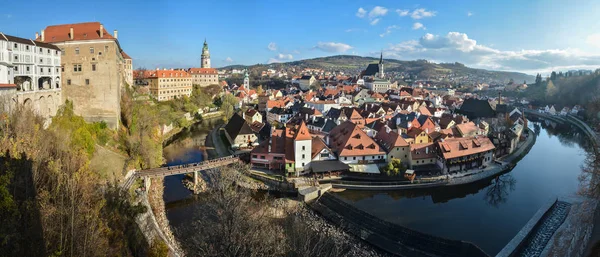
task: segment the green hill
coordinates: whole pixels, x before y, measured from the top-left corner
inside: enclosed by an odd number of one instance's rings
[[[516,72],[492,71],[487,70],[470,68],[460,63],[434,63],[424,60],[404,61],[393,59],[384,59],[385,67],[386,72],[391,72],[406,73],[417,76],[420,79],[429,79],[452,78],[460,77],[464,80],[475,82],[479,81],[488,83],[492,81],[498,83],[508,82],[511,78],[515,81],[524,81],[533,82],[534,76]],[[260,72],[269,68],[278,70],[283,69],[288,70],[294,67],[298,73],[304,68],[314,68],[323,69],[329,71],[342,71],[349,74],[357,74],[369,64],[379,62],[378,58],[347,55],[339,55],[335,56],[323,57],[282,63],[264,64],[258,64],[249,66],[235,65],[223,67],[222,69],[234,69],[247,68],[252,72]]]

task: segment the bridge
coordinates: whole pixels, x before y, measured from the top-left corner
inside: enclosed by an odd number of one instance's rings
[[[122,185],[122,190],[128,190],[137,178],[155,178],[181,174],[194,173],[194,186],[196,186],[198,181],[199,176],[198,172],[204,170],[222,167],[235,163],[241,162],[238,156],[233,155],[231,156],[208,160],[200,162],[154,168],[135,171],[130,175]],[[150,179],[145,179],[146,188],[149,188]]]

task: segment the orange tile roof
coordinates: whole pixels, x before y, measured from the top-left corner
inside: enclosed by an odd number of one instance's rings
[[[189,73],[194,74],[218,74],[218,73],[217,69],[211,68],[189,68],[188,71]]]
[[[285,102],[281,100],[268,100],[267,102],[267,106],[268,108],[272,108],[276,107],[283,108],[285,106]]]
[[[495,147],[491,141],[487,137],[481,136],[479,137],[453,138],[448,138],[442,141],[437,143],[444,158],[445,159],[451,159],[470,155],[474,154],[481,153],[495,149]]]
[[[386,132],[388,131],[385,130],[387,130],[385,126],[380,129],[375,138],[388,152],[394,147],[405,147],[409,145],[403,137],[399,134],[393,131]]]
[[[338,156],[353,156],[374,155],[385,154],[385,153],[376,142],[363,131],[355,124],[349,121],[347,121],[332,129],[329,135],[331,142],[330,146],[337,152]]]
[[[0,88],[15,88],[17,87],[16,84],[4,84],[0,83]]]
[[[314,158],[324,149],[329,149],[321,137],[320,137],[317,136],[312,139],[311,153],[311,157]]]
[[[298,128],[296,132],[296,135],[294,139],[297,141],[304,140],[312,140],[312,137],[304,121],[302,121]]]
[[[52,43],[68,41],[86,40],[107,39],[114,39],[114,37],[105,30],[107,29],[103,29],[103,38],[100,37],[100,22],[87,22],[85,23],[69,24],[55,25],[49,26],[45,28],[44,33],[45,33],[43,42],[48,43]],[[73,39],[70,39],[70,28],[73,28]],[[41,37],[36,40],[41,42]]]
[[[149,71],[146,71],[150,73],[150,78],[187,78],[191,77],[191,75],[185,71],[181,70],[153,70]]]
[[[475,133],[479,130],[475,123],[471,122],[466,122],[468,123],[463,123],[455,125],[456,129],[460,132],[461,135],[466,135],[470,134]]]

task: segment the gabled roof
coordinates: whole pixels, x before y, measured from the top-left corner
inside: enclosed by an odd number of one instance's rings
[[[483,100],[470,98],[470,99],[465,100],[460,108],[459,112],[466,115],[471,119],[479,118],[494,117],[496,113],[492,108],[490,104],[487,100]]]
[[[420,159],[425,159],[436,158],[437,154],[436,155],[435,147],[434,143],[422,143],[420,144],[412,144],[410,145],[411,155],[411,159],[415,160]]]
[[[51,49],[61,51],[57,46],[50,44],[42,42],[36,41],[30,40],[32,39],[27,39],[13,36],[0,33],[0,40],[4,41],[8,40],[10,42],[25,44],[29,45],[42,47]]]
[[[363,131],[355,124],[349,121],[347,121],[332,129],[329,135],[331,148],[335,150],[338,156],[355,156],[372,155],[383,154],[385,153],[376,142]]]
[[[458,131],[459,131],[460,135],[464,136],[467,135],[475,133],[480,129],[472,122],[468,122],[466,123],[458,124],[455,126]]]
[[[365,70],[363,72],[362,76],[372,76],[376,75],[379,71],[379,64],[375,63],[376,64],[369,64]]]
[[[238,113],[234,113],[234,114],[229,121],[225,127],[226,132],[227,132],[232,139],[237,137],[239,135],[243,135],[252,134],[254,133],[250,126],[248,124]]]
[[[495,149],[495,147],[489,138],[480,136],[480,137],[453,138],[446,139],[442,142],[437,142],[441,152],[444,159],[450,159],[484,152]]]
[[[387,132],[385,127],[382,127],[378,133],[377,134],[375,138],[380,145],[389,153],[393,148],[394,147],[405,147],[409,145],[404,139],[404,138],[397,133],[393,131],[391,131]]]
[[[329,148],[321,138],[322,137],[315,136],[317,137],[312,138],[311,154],[312,158],[314,158],[324,149],[331,151]]]
[[[44,43],[54,43],[68,41],[86,40],[109,39],[116,39],[105,29],[103,29],[103,37],[100,37],[100,22],[87,22],[83,23],[69,24],[56,25],[48,26],[44,31]],[[70,28],[73,28],[73,39],[70,38]],[[41,42],[41,37],[36,40]]]
[[[302,121],[296,131],[294,140],[298,141],[305,140],[312,140],[312,137],[304,121]]]

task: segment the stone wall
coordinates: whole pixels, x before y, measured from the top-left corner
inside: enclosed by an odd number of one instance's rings
[[[65,52],[61,60],[64,71],[62,75],[61,87],[63,88],[62,101],[69,100],[73,101],[74,110],[76,114],[83,116],[86,121],[91,122],[104,121],[113,129],[117,128],[120,114],[120,99],[124,81],[123,60],[119,51],[119,47],[114,40],[96,40],[94,41],[78,41],[55,44]],[[75,68],[75,65],[81,65],[81,70]]]

